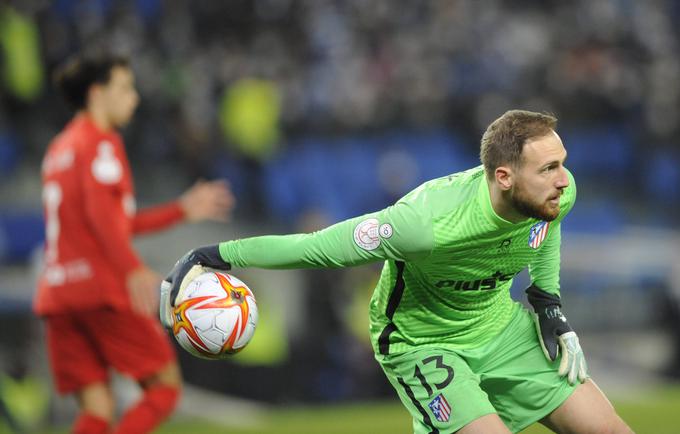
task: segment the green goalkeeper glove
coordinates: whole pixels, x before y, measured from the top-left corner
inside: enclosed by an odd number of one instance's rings
[[[183,292],[188,284],[199,275],[210,270],[208,268],[223,270],[227,270],[231,269],[231,264],[223,260],[219,252],[219,245],[212,245],[197,248],[190,251],[178,260],[170,272],[162,282],[160,288],[159,316],[164,327],[171,329],[173,325],[173,310],[176,300],[181,297]]]
[[[542,349],[547,359],[554,362],[561,352],[561,360],[558,372],[560,376],[567,376],[568,384],[575,385],[577,378],[582,384],[587,378],[587,367],[583,352],[580,345],[578,337],[569,324],[561,311],[561,304],[559,296],[546,292],[532,284],[526,291],[529,302],[535,310],[534,317],[537,331]]]

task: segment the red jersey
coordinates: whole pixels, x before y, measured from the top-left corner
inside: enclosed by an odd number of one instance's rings
[[[84,310],[105,306],[128,309],[130,305],[126,287],[126,275],[143,263],[130,244],[133,234],[158,230],[181,221],[184,215],[177,201],[136,213],[133,185],[130,167],[120,135],[114,131],[101,131],[86,114],[76,116],[50,144],[42,164],[43,202],[46,227],[45,262],[38,284],[38,291],[34,304],[35,312],[42,315]]]

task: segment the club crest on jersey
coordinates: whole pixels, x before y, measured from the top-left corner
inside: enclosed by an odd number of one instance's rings
[[[448,402],[442,394],[440,394],[432,400],[428,405],[433,414],[437,421],[442,422],[448,422],[450,418],[451,412],[451,408]]]
[[[528,242],[529,246],[534,249],[538,249],[547,236],[550,223],[545,221],[540,221],[542,222],[537,223],[531,227]]]

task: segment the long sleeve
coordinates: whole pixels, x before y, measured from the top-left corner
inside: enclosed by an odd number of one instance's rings
[[[181,207],[177,201],[173,201],[168,203],[146,208],[136,213],[133,219],[133,225],[132,230],[135,235],[159,231],[167,228],[183,221],[185,216]]]
[[[345,267],[383,260],[414,261],[428,256],[434,247],[433,231],[430,218],[407,202],[400,202],[381,211],[350,219],[313,233],[276,236],[264,236],[220,243],[220,252],[224,260],[237,267],[253,267],[280,269],[301,268]]]
[[[529,272],[532,282],[543,290],[556,295],[560,296],[560,285],[559,281],[560,265],[561,227],[559,222],[555,224],[551,224],[549,230],[549,234],[542,247],[539,256],[529,266]]]
[[[127,161],[113,143],[103,141],[84,154],[82,177],[83,200],[87,223],[91,228],[112,266],[124,276],[143,262],[132,247],[130,224],[129,219],[123,204],[126,183],[130,182]]]

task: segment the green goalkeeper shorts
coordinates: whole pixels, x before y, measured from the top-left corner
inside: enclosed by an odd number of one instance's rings
[[[549,362],[542,351],[531,314],[525,308],[518,308],[507,328],[490,342],[478,348],[452,351],[429,347],[383,358],[379,361],[389,380],[413,418],[414,433],[453,433],[481,416],[497,413],[511,431],[517,432],[548,415],[568,398],[576,386],[570,386],[565,378],[557,376],[559,361]]]

